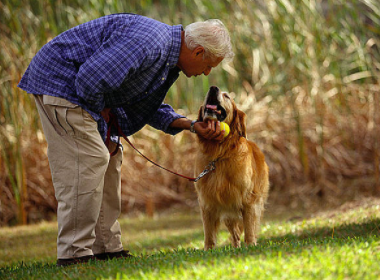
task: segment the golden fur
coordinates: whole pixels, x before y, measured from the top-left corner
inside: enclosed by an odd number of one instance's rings
[[[263,154],[254,142],[246,140],[246,114],[238,109],[231,97],[226,93],[221,93],[217,87],[218,103],[226,110],[226,117],[225,121],[230,127],[230,133],[221,143],[198,137],[199,149],[197,154],[195,174],[200,174],[210,162],[217,159],[216,170],[206,175],[196,183],[196,189],[201,212],[204,229],[204,246],[205,250],[212,248],[216,245],[216,236],[220,222],[223,220],[231,235],[231,242],[234,247],[240,247],[240,236],[244,230],[245,244],[250,245],[256,244],[258,231],[269,189],[268,168]],[[205,108],[208,96],[199,111],[198,121],[204,121]]]

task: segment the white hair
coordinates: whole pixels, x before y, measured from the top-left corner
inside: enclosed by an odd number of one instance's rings
[[[205,49],[205,53],[204,57],[210,58],[214,60],[221,57],[228,61],[232,60],[234,55],[229,34],[226,28],[222,22],[217,19],[212,19],[202,22],[196,22],[188,25],[185,29],[185,44],[190,50],[194,50],[196,47],[200,46]]]

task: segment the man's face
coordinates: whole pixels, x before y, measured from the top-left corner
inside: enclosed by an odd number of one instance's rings
[[[219,63],[224,59],[222,58],[218,58],[215,60],[208,58],[203,59],[204,51],[205,50],[201,47],[197,47],[199,48],[194,49],[181,66],[180,68],[184,74],[188,77],[197,76],[202,74],[206,75],[206,76],[210,74],[211,70],[215,67],[219,65]]]

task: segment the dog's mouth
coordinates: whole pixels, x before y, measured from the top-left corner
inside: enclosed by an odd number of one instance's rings
[[[210,120],[213,121],[222,121],[226,119],[227,115],[226,109],[221,105],[222,96],[220,91],[218,87],[212,86],[209,91],[206,97],[206,99],[204,105],[204,114],[203,119],[205,122]]]
[[[211,120],[218,121],[222,121],[227,118],[225,117],[227,116],[226,111],[221,105],[206,104],[205,110],[204,113],[204,121]]]

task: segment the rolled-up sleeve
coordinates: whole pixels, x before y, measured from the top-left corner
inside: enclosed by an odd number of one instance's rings
[[[151,126],[164,132],[168,134],[174,135],[179,133],[183,131],[183,129],[173,128],[172,129],[169,125],[175,120],[180,118],[184,118],[186,117],[176,113],[173,108],[169,105],[163,103],[160,107],[156,112],[152,118],[148,123]]]
[[[86,102],[90,106],[92,111],[99,112],[105,107],[105,94],[109,93],[118,89],[126,79],[144,63],[145,51],[137,42],[128,39],[115,32],[115,34],[104,43],[85,63],[80,66],[79,71],[76,78],[75,85],[78,96]],[[120,97],[123,103],[134,98],[133,93],[130,92]]]

